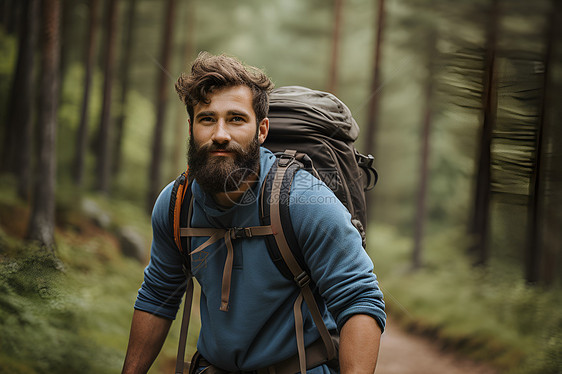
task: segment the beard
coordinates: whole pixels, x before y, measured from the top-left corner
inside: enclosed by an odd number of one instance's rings
[[[231,142],[225,144],[213,143],[206,145],[198,146],[191,135],[189,139],[188,155],[189,175],[194,178],[204,191],[210,194],[237,191],[247,178],[253,174],[258,174],[260,149],[257,133],[257,134],[245,150],[239,143]],[[234,157],[222,156],[210,156],[211,152],[219,150],[228,151],[233,153]]]

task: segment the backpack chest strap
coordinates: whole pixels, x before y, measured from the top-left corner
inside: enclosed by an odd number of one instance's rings
[[[235,227],[227,229],[213,228],[200,228],[188,227],[180,229],[180,236],[191,237],[209,237],[209,239],[199,246],[193,251],[188,254],[191,255],[199,252],[223,238],[227,248],[227,255],[223,272],[221,291],[221,302],[220,311],[228,311],[229,305],[229,299],[231,284],[232,270],[234,253],[233,249],[232,240],[244,238],[250,238],[260,236],[272,235],[273,231],[271,225],[265,226],[258,226],[241,228]]]

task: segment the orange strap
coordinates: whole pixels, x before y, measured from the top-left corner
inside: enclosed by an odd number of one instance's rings
[[[188,183],[188,173],[189,167],[184,173],[185,177],[185,182],[179,185],[178,188],[175,202],[174,211],[173,229],[174,235],[174,240],[177,246],[182,253],[184,250],[181,244],[180,230],[181,208],[187,189]]]

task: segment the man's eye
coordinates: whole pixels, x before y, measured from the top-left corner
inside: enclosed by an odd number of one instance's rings
[[[244,120],[244,118],[239,116],[234,116],[232,119],[233,122],[243,122]]]
[[[213,118],[211,117],[202,117],[201,119],[200,117],[200,122],[212,122],[213,120]]]

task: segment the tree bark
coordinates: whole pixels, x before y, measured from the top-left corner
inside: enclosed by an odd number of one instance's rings
[[[114,176],[118,174],[120,170],[122,161],[122,147],[125,129],[127,94],[129,90],[130,82],[131,61],[133,45],[135,22],[135,11],[137,0],[129,0],[127,14],[128,21],[123,50],[123,56],[121,60],[120,74],[121,80],[121,99],[120,114],[116,126],[116,137],[115,137],[112,168],[112,173]]]
[[[60,13],[61,9],[59,0],[42,0],[42,47],[41,70],[40,99],[38,122],[38,149],[37,170],[35,174],[33,200],[27,238],[37,241],[48,250],[53,250],[55,243],[54,239],[55,217],[55,193],[56,171],[55,143],[56,139],[57,114],[59,90],[60,38]]]
[[[170,83],[168,70],[170,65],[173,34],[175,7],[175,0],[168,0],[165,7],[164,26],[161,55],[160,61],[162,66],[158,83],[157,113],[154,131],[152,149],[152,155],[149,173],[149,190],[147,200],[147,209],[151,211],[160,189],[160,171],[162,155],[162,144],[167,100],[170,87]]]
[[[343,0],[334,0],[334,23],[332,39],[332,46],[330,62],[329,82],[327,91],[337,95],[338,78],[339,54],[340,39],[343,8]]]
[[[90,4],[89,21],[88,26],[87,47],[85,51],[85,66],[84,87],[79,128],[76,135],[76,142],[75,155],[73,169],[73,177],[74,181],[77,186],[82,186],[84,173],[84,163],[87,147],[88,139],[89,115],[89,105],[91,89],[91,84],[95,61],[96,39],[97,31],[98,27],[97,16],[99,4],[99,0],[91,0]]]
[[[117,0],[109,0],[107,4],[106,16],[108,21],[108,28],[106,32],[105,39],[104,73],[105,71],[102,109],[97,143],[97,164],[96,175],[97,181],[96,186],[96,190],[103,193],[108,193],[109,189],[111,165],[111,117],[112,95],[112,89],[114,77],[115,59],[116,33],[118,16],[117,5]]]
[[[473,240],[473,244],[468,250],[474,256],[474,265],[483,265],[487,263],[489,256],[488,244],[490,200],[491,196],[491,150],[492,132],[495,125],[497,108],[497,95],[495,81],[495,61],[498,21],[498,0],[492,0],[487,33],[487,41],[484,70],[482,99],[483,111],[483,118],[479,143],[476,188],[473,211],[469,232]]]

